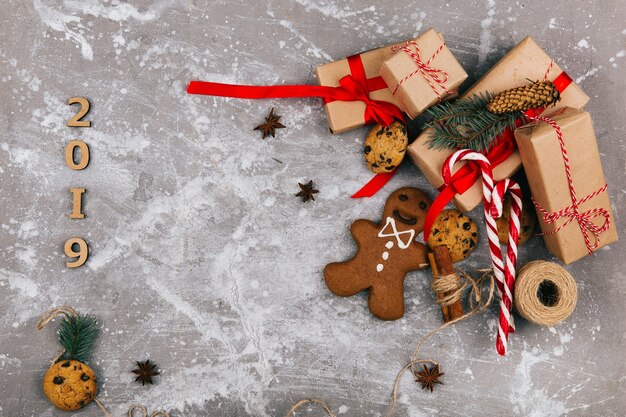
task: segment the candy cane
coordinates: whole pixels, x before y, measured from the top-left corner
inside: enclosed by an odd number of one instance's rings
[[[521,196],[521,190],[518,184],[509,179],[494,183],[490,161],[484,155],[470,150],[459,150],[447,158],[442,169],[443,178],[448,184],[452,174],[452,169],[456,162],[463,160],[472,161],[478,164],[481,170],[483,185],[483,199],[486,225],[493,270],[501,300],[500,304],[499,325],[496,343],[496,350],[501,355],[506,355],[507,349],[508,334],[515,331],[512,314],[513,296],[517,255],[517,248],[520,226],[520,216],[522,205]],[[509,229],[509,237],[505,263],[497,232],[496,219],[502,215],[504,197],[508,191],[512,195]]]

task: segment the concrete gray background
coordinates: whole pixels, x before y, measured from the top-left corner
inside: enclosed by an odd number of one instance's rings
[[[259,84],[313,83],[315,66],[359,51],[412,37],[430,26],[444,32],[449,46],[471,76],[465,88],[518,41],[530,33],[592,97],[588,110],[592,113],[618,226],[624,239],[625,168],[624,117],[625,14],[623,1],[396,1],[392,2],[289,0],[208,2],[192,1],[4,0],[0,20],[0,416],[72,416],[52,408],[40,389],[41,378],[58,349],[54,326],[36,332],[37,315],[54,305],[65,304],[98,317],[103,329],[92,363],[102,380],[99,396],[114,416],[122,416],[133,401],[171,410],[173,415],[282,416],[300,397],[322,397],[338,415],[375,416],[385,413],[394,377],[421,336],[440,324],[440,311],[433,303],[428,270],[410,275],[406,282],[407,312],[403,319],[386,324],[368,315],[365,295],[344,299],[330,295],[321,278],[324,264],[347,257],[355,250],[347,228],[357,218],[379,219],[387,192],[408,184],[435,193],[418,170],[407,161],[385,191],[366,201],[347,197],[371,177],[359,153],[367,128],[331,137],[319,99],[251,101],[189,96],[183,90],[190,79]],[[422,353],[442,362],[445,385],[429,395],[407,377],[402,381],[398,415],[563,416],[593,415],[616,416],[625,413],[624,240],[568,267],[579,283],[580,297],[576,312],[562,325],[546,329],[518,320],[518,333],[511,337],[509,357],[501,358],[493,351],[497,308],[436,335]],[[71,236],[85,237],[93,253],[86,266],[72,271],[64,267],[63,243]],[[64,102],[73,95],[91,99],[93,128],[72,130],[64,124],[73,112]],[[90,166],[83,171],[70,171],[62,155],[67,141],[84,139],[93,151]],[[163,369],[155,386],[143,387],[133,382],[133,361],[149,357]],[[252,129],[274,105],[288,127],[264,142]],[[86,187],[85,220],[69,220],[71,186]],[[520,249],[520,262],[551,258],[539,237]],[[312,178],[320,191],[316,201],[304,204],[294,197],[298,183]],[[464,267],[488,266],[485,239]],[[75,415],[102,416],[93,403]],[[320,409],[305,409],[300,415],[320,416]]]

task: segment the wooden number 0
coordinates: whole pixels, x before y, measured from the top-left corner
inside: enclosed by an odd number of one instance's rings
[[[80,120],[86,116],[90,109],[90,105],[89,101],[85,98],[81,97],[73,97],[68,99],[68,105],[76,104],[80,104],[81,107],[77,114],[73,117],[67,122],[67,126],[72,127],[91,127],[91,122]]]
[[[85,168],[89,163],[90,158],[89,149],[88,145],[84,142],[79,140],[72,140],[66,145],[65,154],[66,165],[73,170],[81,170]],[[80,158],[78,164],[76,161],[74,156],[76,147],[80,150]]]
[[[67,261],[66,266],[70,268],[74,268],[82,266],[86,261],[88,257],[89,249],[87,243],[83,239],[79,238],[71,238],[67,240],[64,246],[64,250],[66,255],[71,258],[78,258],[74,261]],[[79,246],[78,247],[78,251],[73,250],[75,245]]]

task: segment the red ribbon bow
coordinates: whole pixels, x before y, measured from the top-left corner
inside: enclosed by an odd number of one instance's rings
[[[375,122],[387,127],[396,119],[403,120],[404,116],[397,106],[391,103],[379,100],[370,99],[367,82],[362,79],[358,79],[350,73],[339,80],[340,87],[326,87],[336,89],[323,98],[327,99],[332,97],[332,101],[336,100],[345,101],[361,101],[365,103],[366,107],[364,114],[365,124],[371,124]]]

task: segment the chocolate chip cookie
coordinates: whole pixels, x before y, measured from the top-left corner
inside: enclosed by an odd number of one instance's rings
[[[65,411],[76,410],[90,403],[95,397],[97,387],[96,380],[93,370],[84,363],[74,360],[61,360],[50,367],[46,373],[43,380],[43,391],[52,404],[58,408]]]
[[[364,156],[370,171],[377,173],[391,172],[401,163],[404,157],[408,142],[407,127],[401,123],[397,121],[386,127],[377,124],[369,133],[365,141],[364,148]]]
[[[437,246],[443,245],[447,246],[453,263],[466,259],[475,248],[478,240],[478,233],[476,224],[467,216],[455,209],[448,209],[441,212],[432,226],[431,233],[428,239],[428,244],[431,248]]]

